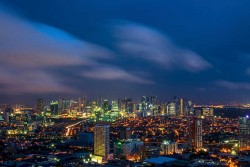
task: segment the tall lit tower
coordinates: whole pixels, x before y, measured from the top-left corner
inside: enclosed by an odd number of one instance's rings
[[[239,128],[239,149],[242,150],[250,150],[250,119],[248,115],[245,117],[240,117],[239,120],[240,127]]]
[[[179,111],[179,115],[182,116],[184,115],[184,111],[183,113],[184,107],[183,102],[183,98],[180,98],[179,101],[179,108],[180,106]]]
[[[194,117],[193,116],[193,121],[191,126],[191,130],[189,135],[190,139],[190,146],[194,149],[198,150],[202,149],[203,145],[202,138],[202,120],[198,118]]]
[[[103,125],[97,124],[99,125],[95,125],[94,130],[94,155],[102,157],[104,161],[108,159],[108,155],[110,150],[110,142],[109,144],[110,136],[110,125]]]
[[[80,96],[78,99],[78,112],[82,112],[82,100]]]
[[[109,103],[107,99],[105,99],[103,104],[103,108],[104,112],[107,112],[109,107]]]

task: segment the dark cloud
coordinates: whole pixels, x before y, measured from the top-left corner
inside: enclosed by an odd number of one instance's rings
[[[166,68],[182,68],[189,71],[194,72],[205,70],[212,65],[202,57],[193,51],[186,49],[181,48],[177,46],[172,42],[165,36],[156,30],[142,25],[128,22],[128,23],[121,24],[115,25],[115,29],[114,31],[115,35],[119,40],[117,43],[118,47],[124,52],[137,58],[147,59],[153,63],[157,63],[164,66]]]
[[[249,0],[236,1],[232,0],[206,1],[189,0],[171,1],[160,0],[156,3],[152,0],[139,0],[135,1],[123,0],[111,0],[107,2],[97,0],[85,1],[67,1],[55,0],[51,1],[39,0],[0,0],[0,18],[1,22],[0,35],[0,95],[7,100],[13,99],[31,99],[41,96],[49,98],[61,95],[72,97],[83,95],[93,96],[102,95],[116,98],[124,96],[158,95],[164,99],[170,99],[174,95],[187,97],[197,102],[229,102],[238,99],[245,102],[249,101],[249,91],[250,76],[249,63],[250,43],[248,42],[250,37],[249,10],[250,4]]]
[[[0,92],[13,94],[26,93],[37,93],[41,94],[52,93],[74,93],[77,91],[72,88],[59,81],[54,73],[50,72],[45,68],[61,68],[71,66],[86,66],[95,70],[82,72],[83,76],[89,78],[120,80],[120,79],[133,82],[143,83],[151,83],[151,81],[133,75],[117,67],[106,65],[106,68],[97,68],[103,64],[99,64],[98,59],[113,59],[113,52],[104,47],[81,40],[80,40],[65,32],[59,29],[42,24],[32,22],[25,19],[9,13],[4,10],[0,10],[1,29],[0,30],[0,50],[1,48],[0,58],[2,66],[0,67],[1,71],[1,75],[0,82],[3,86]],[[77,73],[79,71],[73,71],[73,73]]]

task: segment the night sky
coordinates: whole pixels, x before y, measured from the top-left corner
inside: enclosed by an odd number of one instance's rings
[[[191,99],[196,103],[226,103],[237,102],[250,103],[250,0],[244,0],[99,0],[0,0],[0,103],[33,103],[37,97],[42,97],[48,100],[55,99],[59,97],[74,98],[85,95],[90,98],[100,96],[112,99],[126,97],[131,97],[137,99],[144,95],[156,95],[163,101],[169,101],[175,96]]]

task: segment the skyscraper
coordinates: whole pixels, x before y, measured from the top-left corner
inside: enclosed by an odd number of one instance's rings
[[[103,104],[103,108],[104,112],[107,112],[109,108],[109,103],[107,99],[105,99]]]
[[[248,115],[245,117],[240,117],[239,120],[240,127],[239,128],[239,149],[242,150],[250,150],[250,120]]]
[[[176,104],[173,102],[171,102],[167,104],[167,115],[176,115]]]
[[[110,150],[110,142],[109,144],[110,136],[110,125],[103,125],[97,124],[99,125],[95,125],[94,130],[94,155],[102,157],[102,161],[107,161],[109,152]]]
[[[44,103],[42,98],[38,98],[36,101],[36,113],[41,114],[43,112],[44,108]]]
[[[198,118],[194,117],[193,116],[193,121],[191,126],[190,135],[189,133],[190,141],[190,146],[194,149],[198,150],[202,149],[203,145],[202,138],[202,120]]]
[[[179,115],[182,116],[184,115],[184,111],[183,98],[180,98],[179,101]]]
[[[119,127],[118,131],[119,135],[119,139],[121,140],[125,140],[130,138],[131,133],[130,128],[126,127]]]
[[[78,99],[78,112],[82,112],[82,100],[80,96]]]

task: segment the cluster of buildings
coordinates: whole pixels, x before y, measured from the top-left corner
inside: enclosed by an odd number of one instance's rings
[[[76,101],[62,99],[46,104],[43,99],[39,98],[33,107],[28,107],[21,105],[16,105],[10,106],[4,105],[0,105],[0,164],[8,166],[6,160],[14,162],[23,162],[34,160],[37,156],[42,157],[41,164],[52,163],[56,166],[64,164],[79,166],[99,166],[97,164],[119,166],[123,162],[130,166],[138,166],[157,165],[158,161],[164,164],[174,164],[175,166],[200,165],[219,165],[232,166],[238,164],[245,164],[249,165],[248,159],[250,151],[250,120],[249,116],[236,118],[218,117],[214,112],[214,107],[195,106],[191,101],[180,98],[174,98],[173,101],[165,103],[159,103],[156,96],[147,97],[143,96],[139,102],[135,102],[130,98],[110,101],[100,98],[96,100],[86,100],[86,97],[80,98]],[[22,157],[16,157],[12,155],[18,154],[22,153]],[[37,153],[32,158],[28,157],[32,153]],[[28,155],[24,155],[25,151]]]
[[[157,96],[150,96],[152,97],[142,96],[139,102],[135,102],[132,98],[127,98],[114,100],[110,101],[106,99],[100,97],[95,100],[87,100],[86,97],[79,97],[77,101],[72,100],[60,99],[57,101],[53,101],[48,105],[44,107],[47,115],[58,116],[69,116],[88,117],[92,117],[98,121],[111,121],[121,117],[144,116],[156,116],[160,115],[183,116],[196,115],[192,101],[181,98],[176,97],[170,102],[163,103],[159,103]],[[42,99],[38,99],[36,104],[38,112],[40,109],[43,104]]]

